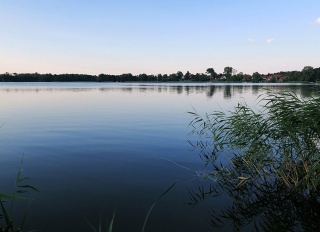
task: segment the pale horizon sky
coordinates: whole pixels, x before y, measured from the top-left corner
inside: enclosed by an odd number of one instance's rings
[[[211,0],[138,0],[134,1],[124,0],[93,0],[89,1],[79,0],[0,0],[0,73],[49,73],[118,74],[127,73],[138,74],[142,73],[153,74],[175,73],[178,71],[196,73],[204,73],[207,68],[212,68],[220,74],[226,66],[231,66],[239,72],[250,74],[256,71],[260,73],[300,70],[305,66],[320,67],[320,0],[314,0]]]

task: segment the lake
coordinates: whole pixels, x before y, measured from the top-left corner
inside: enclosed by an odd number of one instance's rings
[[[25,228],[49,232],[91,231],[86,220],[98,227],[100,214],[104,225],[115,211],[114,231],[140,231],[147,213],[153,203],[169,186],[176,182],[175,186],[156,204],[147,222],[146,231],[211,231],[209,210],[222,207],[227,203],[220,199],[213,198],[194,207],[189,205],[189,191],[198,188],[202,182],[196,171],[203,171],[208,168],[187,140],[194,140],[194,135],[189,134],[192,129],[189,124],[192,119],[187,112],[195,110],[201,114],[215,110],[230,110],[240,101],[252,106],[256,105],[258,96],[266,92],[266,88],[277,90],[291,90],[304,97],[308,97],[318,90],[318,85],[286,84],[254,84],[250,83],[232,84],[192,83],[183,84],[167,83],[152,84],[124,83],[0,83],[0,144],[1,152],[0,157],[1,193],[11,194],[21,161],[23,156],[23,175],[32,178],[28,183],[38,188],[40,193],[29,192],[26,196],[33,198]],[[18,223],[27,207],[26,201],[17,200],[12,210]]]

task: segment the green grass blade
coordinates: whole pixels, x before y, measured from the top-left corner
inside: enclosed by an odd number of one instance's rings
[[[147,214],[142,228],[142,232],[144,232],[147,221],[152,210],[158,201],[165,195],[175,186],[177,182],[174,183],[163,192],[152,205],[149,210]]]
[[[13,199],[13,198],[22,199],[28,199],[26,198],[25,198],[13,195],[0,194],[0,198]]]
[[[29,203],[25,213],[22,220],[20,228],[22,230],[23,227],[25,223],[26,219],[28,215],[31,204],[31,201],[29,201]]]
[[[7,225],[7,230],[5,231],[12,231],[14,232],[14,229],[13,231],[11,220],[9,215],[6,209],[3,204],[2,200],[0,198],[0,204],[3,214],[4,217]]]
[[[112,232],[113,230],[113,224],[115,215],[115,211],[113,214],[113,216],[108,229],[108,232]]]
[[[150,208],[147,214],[142,228],[142,232],[144,232],[147,221],[150,214],[152,210],[157,202],[156,200]]]
[[[95,232],[98,232],[96,230],[86,218],[85,219],[86,223],[88,224],[91,229]]]
[[[175,183],[174,183],[163,192],[158,199],[159,200],[160,199],[170,191],[177,183],[176,181]]]
[[[26,188],[31,189],[37,192],[40,192],[38,189],[30,185],[22,185],[17,187],[22,188]]]

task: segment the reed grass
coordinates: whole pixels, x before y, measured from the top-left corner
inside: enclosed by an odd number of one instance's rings
[[[188,112],[194,117],[190,124],[194,128],[193,133],[198,134],[201,138],[201,140],[210,141],[213,148],[210,162],[217,160],[217,157],[225,156],[229,162],[219,166],[217,171],[227,174],[229,169],[238,170],[239,174],[235,181],[237,186],[239,187],[249,181],[253,181],[257,183],[262,182],[278,180],[293,191],[300,191],[309,194],[320,187],[320,151],[319,147],[320,137],[320,97],[313,97],[306,99],[302,99],[290,92],[279,92],[281,93],[268,92],[266,95],[260,96],[261,110],[251,108],[245,104],[238,104],[233,111],[226,112],[218,111],[208,114],[202,117],[195,112]],[[239,170],[239,162],[245,165],[245,170]],[[240,168],[244,168],[242,164]]]
[[[20,167],[14,183],[13,193],[11,195],[7,194],[0,194],[0,232],[22,232],[28,215],[31,203],[31,199],[22,196],[21,194],[26,194],[29,190],[39,192],[39,190],[33,186],[28,184],[24,184],[31,178],[23,176],[23,170],[22,166],[23,162],[23,158],[22,157]],[[25,200],[29,201],[23,217],[21,223],[14,222],[13,217],[13,207],[16,200]]]
[[[259,107],[251,108],[245,104],[239,104],[231,111],[216,111],[202,117],[196,112],[189,112],[193,118],[190,124],[193,128],[192,133],[199,136],[196,142],[192,143],[194,147],[199,149],[201,158],[212,168],[210,172],[206,172],[201,178],[207,178],[210,182],[209,186],[203,186],[196,190],[189,191],[190,195],[189,204],[196,205],[208,198],[213,196],[217,197],[224,193],[231,197],[231,201],[228,206],[219,212],[215,209],[210,213],[212,227],[223,227],[227,221],[231,222],[235,231],[239,231],[249,225],[257,231],[318,231],[320,227],[319,219],[320,211],[320,112],[320,97],[316,96],[304,99],[290,92],[284,92],[276,93],[268,90],[268,94],[259,96]]]

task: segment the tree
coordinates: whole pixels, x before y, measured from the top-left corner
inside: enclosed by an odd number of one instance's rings
[[[178,71],[176,75],[177,75],[178,80],[181,80],[183,76],[183,73],[180,71]]]
[[[217,74],[214,70],[213,68],[208,68],[206,71],[206,73],[210,75],[210,80],[211,78],[215,80],[217,76]]]
[[[315,81],[314,72],[314,71],[313,67],[309,66],[305,66],[301,72],[302,72],[301,78],[303,78],[300,80],[305,81]]]
[[[274,74],[271,78],[270,82],[272,83],[276,83],[277,81],[276,75],[275,77]]]
[[[131,73],[123,73],[125,74],[121,74],[119,78],[119,79],[121,82],[130,81],[135,81],[135,79]]]
[[[243,72],[241,72],[237,74],[237,77],[239,81],[242,81],[244,77],[244,76]]]
[[[228,80],[229,80],[232,74],[233,68],[228,66],[224,68],[224,72],[223,72],[225,75],[227,79]]]
[[[257,72],[255,72],[254,74],[253,72],[252,79],[253,77],[253,82],[260,82],[262,79],[261,74]]]
[[[316,81],[320,81],[320,66],[319,68],[315,68],[314,71],[315,82]]]
[[[188,70],[184,76],[185,81],[186,80],[190,80],[191,78],[190,72]]]
[[[139,74],[138,78],[140,82],[141,81],[148,81],[148,75],[144,73],[143,74]]]

